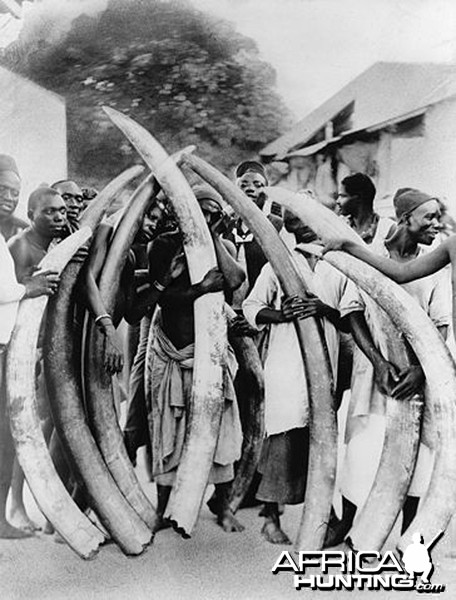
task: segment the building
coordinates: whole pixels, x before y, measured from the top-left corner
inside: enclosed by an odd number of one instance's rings
[[[313,189],[321,200],[329,205],[334,203],[338,182],[352,172],[361,171],[372,177],[377,187],[377,210],[382,214],[392,214],[392,197],[397,188],[406,186],[418,188],[441,197],[447,204],[451,214],[456,216],[456,65],[379,62],[373,65],[294,126],[292,130],[266,146],[260,153],[263,162],[285,161],[289,167],[278,183],[293,190],[305,188]]]
[[[50,184],[67,176],[67,143],[65,102],[63,98],[47,90],[27,79],[17,75],[0,66],[0,153],[10,154],[16,159],[23,183],[17,215],[24,217],[26,213],[26,201],[30,192],[42,183]]]

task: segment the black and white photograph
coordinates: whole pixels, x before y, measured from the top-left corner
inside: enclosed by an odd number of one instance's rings
[[[456,587],[456,367],[456,2],[452,0],[0,0],[0,600],[285,600],[315,593],[323,599],[450,597]]]

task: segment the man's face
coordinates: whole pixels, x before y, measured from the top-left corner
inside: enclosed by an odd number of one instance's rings
[[[352,195],[348,193],[344,185],[341,183],[339,186],[338,194],[336,202],[336,213],[345,216],[351,216],[359,202],[359,195]]]
[[[59,195],[45,194],[39,204],[35,209],[29,212],[29,217],[32,222],[34,229],[39,233],[46,238],[60,237],[67,222],[67,210],[63,198]]]
[[[419,206],[408,215],[406,223],[407,230],[416,243],[427,245],[431,245],[439,231],[439,221],[441,214],[439,203],[435,200],[431,200]]]
[[[0,220],[4,219],[11,215],[15,210],[18,203],[21,184],[21,180],[15,172],[11,171],[0,172]]]
[[[263,191],[266,185],[266,180],[261,174],[249,171],[241,177],[237,179],[236,183],[239,188],[260,207],[264,205],[265,199]]]
[[[309,243],[316,240],[317,237],[313,230],[303,223],[300,218],[290,211],[285,209],[283,218],[284,222],[284,226],[287,231],[295,235],[297,240],[301,243]]]
[[[153,206],[145,215],[141,227],[139,234],[140,234],[140,240],[143,244],[154,239],[158,233],[163,216],[163,212],[161,208],[157,206]]]
[[[70,221],[78,221],[81,213],[84,207],[84,201],[82,191],[76,183],[71,181],[68,181],[58,184],[55,188],[64,200],[67,210],[67,216]]]

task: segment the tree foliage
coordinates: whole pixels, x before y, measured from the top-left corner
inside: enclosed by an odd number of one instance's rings
[[[101,109],[102,105],[112,106],[136,119],[152,132],[170,152],[191,144],[196,144],[200,153],[225,171],[244,158],[253,156],[262,146],[282,133],[288,122],[288,113],[275,88],[275,73],[271,66],[260,60],[256,45],[251,39],[241,35],[228,23],[198,11],[188,3],[159,0],[110,0],[106,9],[94,16],[83,15],[74,20],[69,31],[51,42],[35,36],[34,41],[21,41],[20,52],[17,46],[6,51],[2,60],[5,65],[65,97],[67,104],[69,161],[71,175],[87,182],[101,183],[135,160],[134,151],[110,122]]]

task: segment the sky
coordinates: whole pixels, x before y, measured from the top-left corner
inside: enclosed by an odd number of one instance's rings
[[[430,62],[456,62],[456,0],[191,0],[194,5],[234,22],[240,32],[255,39],[264,58],[276,68],[279,90],[296,116],[301,117],[324,101],[373,63],[379,61]]]
[[[277,72],[278,88],[295,117],[300,119],[373,63],[379,61],[432,62],[456,62],[456,0],[190,0],[196,7],[231,21],[240,32],[254,39],[257,43],[263,58],[274,66]],[[41,0],[40,9],[50,14],[65,11],[72,17],[84,10],[94,11],[105,5],[106,0]],[[0,19],[0,47],[16,36],[21,24],[16,21],[3,26]],[[26,10],[31,10],[25,3]]]

